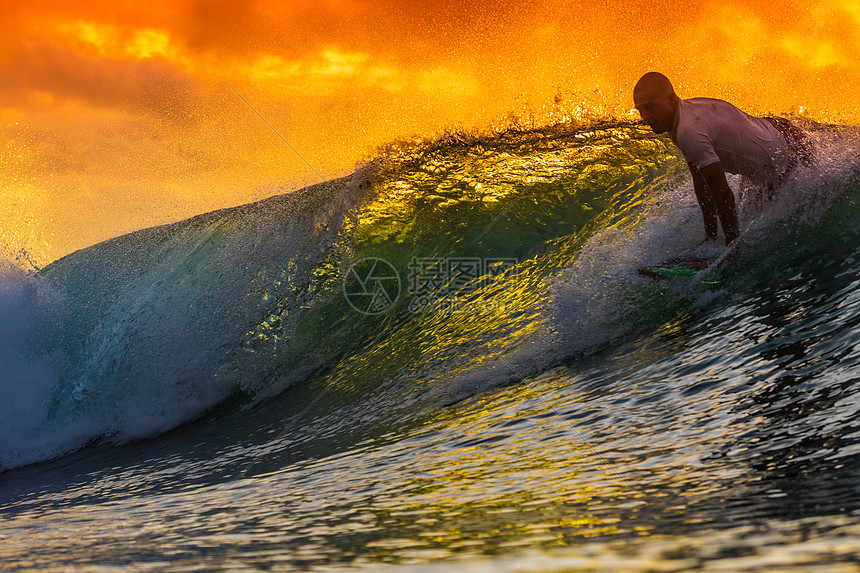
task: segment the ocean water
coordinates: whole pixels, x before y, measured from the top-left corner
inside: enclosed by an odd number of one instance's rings
[[[684,164],[670,142],[637,125],[607,121],[392,144],[353,175],[255,203],[120,237],[67,256],[36,273],[4,269],[0,284],[0,562],[3,570],[314,571],[855,571],[860,561],[860,280],[860,138],[853,128],[808,124],[818,147],[814,163],[797,169],[769,202],[736,177],[743,236],[724,264],[691,278],[657,281],[638,276],[637,268],[683,253],[724,256],[721,244],[697,245],[704,233]]]

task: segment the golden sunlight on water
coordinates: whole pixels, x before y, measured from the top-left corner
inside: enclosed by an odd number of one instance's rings
[[[856,88],[860,75],[860,8],[851,0],[819,0],[812,3],[700,1],[690,3],[641,1],[598,4],[567,0],[544,2],[441,2],[432,5],[394,2],[257,2],[249,5],[216,0],[198,3],[194,9],[175,1],[155,1],[138,6],[94,0],[64,5],[42,2],[6,8],[2,17],[5,33],[0,45],[0,133],[4,139],[0,167],[0,230],[5,252],[24,248],[42,264],[78,248],[118,234],[294,189],[324,178],[343,175],[378,146],[397,139],[434,135],[445,127],[484,128],[496,124],[557,121],[582,115],[630,114],[630,88],[642,72],[657,68],[671,76],[682,96],[702,95],[726,98],[752,112],[797,113],[823,121],[856,122],[860,117]],[[257,111],[302,157],[298,157],[257,115]],[[228,88],[228,81],[255,109],[251,109]]]

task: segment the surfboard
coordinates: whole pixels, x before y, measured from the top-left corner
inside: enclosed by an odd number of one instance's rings
[[[703,258],[699,257],[677,257],[663,262],[657,265],[639,268],[637,271],[640,275],[657,279],[686,278],[694,277],[715,263],[720,257]]]

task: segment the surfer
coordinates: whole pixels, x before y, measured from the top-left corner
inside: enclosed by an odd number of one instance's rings
[[[787,174],[799,162],[809,162],[810,149],[807,135],[787,119],[774,117],[761,118],[750,116],[728,102],[710,98],[679,99],[668,78],[657,72],[649,72],[642,76],[634,88],[633,97],[635,106],[643,120],[656,134],[666,133],[681,151],[691,171],[696,197],[704,219],[706,241],[718,239],[718,223],[722,225],[727,246],[739,237],[739,224],[734,194],[726,179],[726,172],[740,174],[760,186],[767,195],[771,195]]]

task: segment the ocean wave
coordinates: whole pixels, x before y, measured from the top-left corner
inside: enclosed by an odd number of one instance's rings
[[[392,143],[349,177],[255,203],[120,237],[67,256],[35,274],[4,278],[0,288],[2,387],[11,400],[3,407],[0,469],[50,458],[103,439],[121,442],[164,432],[230,400],[245,408],[312,377],[322,378],[343,398],[388,390],[400,408],[421,402],[439,405],[526,377],[650,331],[669,320],[728,293],[743,293],[773,269],[761,259],[781,256],[779,248],[810,226],[816,228],[857,185],[857,144],[851,130],[812,126],[822,149],[818,165],[794,176],[782,189],[782,200],[765,208],[746,198],[743,182],[736,178],[744,233],[734,276],[715,286],[692,282],[657,285],[635,274],[638,266],[676,255],[701,239],[701,222],[680,156],[670,142],[635,124],[607,120],[487,133],[452,133],[430,141]],[[804,262],[791,256],[776,267],[781,272]]]

